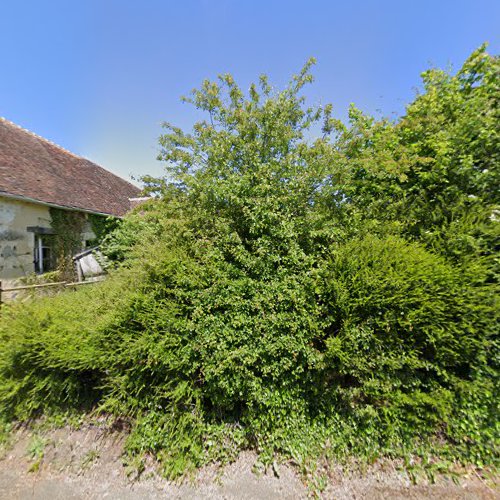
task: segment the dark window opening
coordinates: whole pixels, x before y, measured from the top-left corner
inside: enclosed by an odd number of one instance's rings
[[[34,261],[35,273],[40,274],[54,270],[56,268],[55,261],[55,254],[53,246],[53,237],[50,235],[35,234]]]

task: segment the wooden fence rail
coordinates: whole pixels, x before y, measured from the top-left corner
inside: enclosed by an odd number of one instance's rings
[[[89,281],[73,282],[59,282],[39,284],[18,286],[16,287],[12,287],[2,288],[2,281],[0,281],[0,309],[4,301],[2,296],[4,292],[12,292],[24,290],[35,289],[58,286],[61,287],[71,287],[89,284],[97,283],[104,280],[100,279],[100,280]]]

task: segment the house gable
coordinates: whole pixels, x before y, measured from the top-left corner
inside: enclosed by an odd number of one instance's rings
[[[43,203],[48,205],[122,217],[131,207],[130,199],[139,196],[140,189],[128,182],[86,159],[78,156],[26,130],[3,118],[0,118],[0,195],[7,196],[22,200]]]
[[[88,213],[121,217],[135,205],[140,189],[99,166],[64,149],[0,117],[0,279],[13,279],[34,272],[42,273],[54,266],[56,255],[51,247],[54,237],[51,216],[51,208],[73,212]],[[86,241],[95,237],[88,222],[81,232],[82,249]]]

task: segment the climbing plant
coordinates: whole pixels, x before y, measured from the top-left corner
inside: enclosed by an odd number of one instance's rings
[[[84,214],[79,212],[54,208],[50,208],[51,225],[55,232],[54,243],[54,249],[56,254],[58,271],[59,271],[62,279],[72,279],[74,272],[72,261],[72,256],[81,249],[82,243],[82,234],[86,222],[86,218]]]

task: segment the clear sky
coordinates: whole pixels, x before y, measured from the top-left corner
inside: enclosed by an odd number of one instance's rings
[[[278,86],[287,82],[290,75],[298,71],[309,56],[316,56],[318,63],[314,70],[316,81],[307,91],[312,103],[333,103],[338,117],[344,118],[351,101],[366,112],[392,116],[403,112],[419,84],[419,74],[429,66],[458,68],[467,56],[482,43],[488,41],[490,53],[500,53],[500,0],[380,0],[376,1],[276,0],[0,0],[0,115],[102,165],[123,177],[146,174],[160,175],[163,167],[156,159],[160,123],[165,120],[188,128],[196,118],[192,108],[178,100],[205,78],[215,78],[219,73],[230,72],[245,89],[263,72]]]

